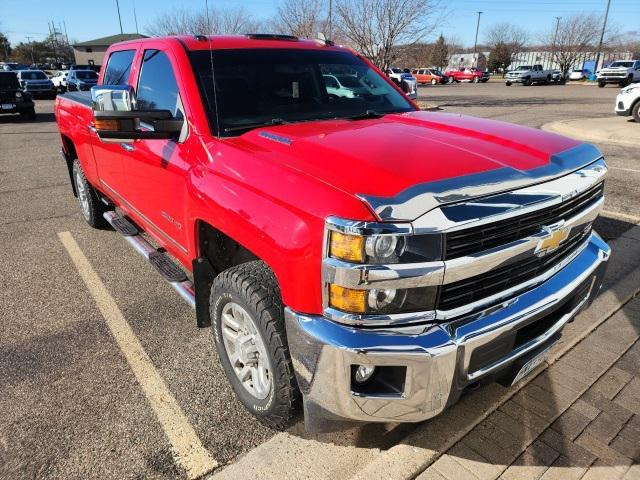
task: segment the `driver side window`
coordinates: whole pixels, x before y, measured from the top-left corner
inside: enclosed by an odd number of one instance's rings
[[[137,97],[137,108],[141,110],[169,110],[173,116],[178,119],[183,118],[183,115],[176,77],[169,59],[165,53],[159,50],[145,50],[143,59],[136,93]]]

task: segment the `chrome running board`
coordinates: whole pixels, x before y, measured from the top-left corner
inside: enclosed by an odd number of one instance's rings
[[[193,284],[187,277],[186,273],[162,250],[157,249],[140,235],[141,232],[125,217],[119,215],[114,211],[107,211],[102,215],[117,232],[121,233],[124,239],[158,271],[171,287],[175,289],[182,298],[193,308],[195,308],[195,292]]]

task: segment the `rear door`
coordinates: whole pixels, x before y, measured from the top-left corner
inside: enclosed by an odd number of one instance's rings
[[[118,204],[123,204],[126,181],[123,163],[126,145],[119,142],[106,142],[99,139],[92,124],[87,127],[92,133],[92,144],[99,177],[100,189],[104,192]],[[125,85],[130,84],[130,77],[132,73],[136,51],[135,46],[127,49],[114,51],[110,53],[102,79],[101,85]],[[69,72],[69,79],[73,72]]]
[[[156,139],[152,140],[137,140],[128,145],[125,154],[124,167],[128,180],[126,195],[134,214],[155,231],[167,248],[174,247],[183,253],[187,253],[187,234],[185,226],[185,214],[187,173],[189,168],[187,140],[189,131],[185,120],[182,133],[177,140]],[[173,53],[163,45],[146,42],[141,53],[141,60],[136,88],[138,110],[158,109],[170,111],[175,118],[186,119],[186,111],[180,85]],[[152,129],[152,125],[143,125],[144,128]]]

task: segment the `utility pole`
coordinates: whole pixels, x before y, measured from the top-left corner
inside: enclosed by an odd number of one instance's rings
[[[30,48],[30,52],[31,56],[32,64],[35,64],[33,49],[33,46],[31,42],[31,38],[30,36],[26,36],[27,41],[29,44]]]
[[[120,12],[119,5],[119,1],[117,0],[115,0],[116,2],[117,11],[118,15],[119,23],[121,34],[123,34],[123,30],[122,25]]]
[[[474,67],[477,67],[477,43],[479,30],[480,20],[481,14],[483,13],[482,11],[478,11],[477,27],[476,30],[474,45]]]
[[[600,61],[601,51],[603,41],[607,23],[609,11],[610,9],[611,0],[608,0],[603,25],[599,42],[597,52],[595,68],[596,72],[598,70],[598,66]]]
[[[328,19],[329,23],[329,40],[331,40],[333,39],[332,32],[332,0],[329,0],[329,15]]]
[[[556,27],[553,42],[551,56],[551,68],[553,68],[553,64],[555,60],[555,51],[559,26],[559,24],[561,19],[560,15],[554,18],[556,18]]]
[[[136,11],[135,4],[135,0],[132,0],[133,6],[133,10],[135,25],[136,33],[139,33],[138,26]]]

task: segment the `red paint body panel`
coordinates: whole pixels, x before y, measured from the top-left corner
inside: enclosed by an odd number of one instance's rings
[[[466,68],[461,70],[450,70],[444,73],[446,77],[452,78],[456,81],[468,80],[470,81],[476,78],[480,81],[483,77],[482,72],[477,70],[467,69]]]
[[[60,96],[56,102],[56,118],[65,142],[72,141],[89,181],[144,228],[162,246],[188,268],[198,255],[197,222],[205,221],[245,246],[270,266],[279,280],[284,303],[299,312],[321,313],[321,266],[324,220],[329,215],[362,220],[377,220],[357,195],[393,196],[415,184],[458,177],[508,166],[526,171],[546,164],[554,154],[577,145],[575,141],[534,129],[499,122],[437,112],[416,112],[388,115],[380,119],[319,121],[256,129],[236,138],[219,138],[212,136],[187,53],[187,49],[240,48],[344,49],[306,41],[251,40],[244,37],[217,37],[203,41],[188,36],[130,41],[112,46],[107,52],[103,65],[112,51],[134,49],[138,52],[128,82],[135,87],[144,49],[159,49],[167,53],[176,76],[189,132],[182,143],[165,140],[141,140],[132,142],[133,152],[126,151],[117,143],[104,143],[87,129],[93,118],[89,107]],[[289,139],[289,145],[259,135],[267,131]]]

